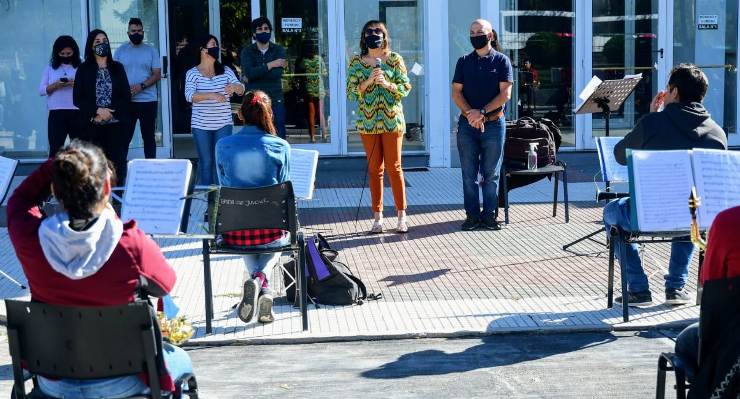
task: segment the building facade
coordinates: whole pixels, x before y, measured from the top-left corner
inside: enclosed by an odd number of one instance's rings
[[[404,57],[413,89],[404,102],[407,130],[403,151],[426,157],[433,168],[458,165],[455,135],[458,111],[450,99],[450,81],[458,57],[472,50],[468,38],[469,23],[478,16],[491,20],[501,39],[501,46],[516,68],[513,100],[507,111],[509,119],[525,116],[548,117],[562,127],[564,150],[593,150],[595,136],[604,134],[604,120],[598,115],[575,115],[579,92],[594,75],[606,80],[641,73],[644,79],[622,109],[612,115],[612,134],[625,134],[648,109],[653,94],[665,87],[672,64],[694,62],[706,72],[711,84],[705,105],[728,133],[731,145],[739,145],[737,91],[738,0],[237,0],[0,0],[0,22],[14,37],[0,44],[0,149],[3,155],[27,161],[43,159],[48,151],[45,99],[38,94],[40,76],[49,59],[54,38],[70,33],[82,48],[88,30],[99,27],[108,32],[113,50],[127,41],[127,19],[135,16],[144,20],[145,42],[157,47],[162,57],[164,77],[158,87],[160,103],[157,131],[158,157],[171,157],[190,142],[189,107],[182,94],[183,71],[191,63],[187,44],[206,32],[221,38],[222,61],[239,71],[239,49],[251,41],[250,20],[261,15],[269,16],[274,26],[274,40],[288,49],[288,65],[283,79],[289,141],[298,147],[318,150],[324,156],[362,156],[362,147],[355,127],[356,105],[346,100],[346,69],[349,58],[359,52],[360,29],[367,20],[380,19],[388,25],[393,49]],[[131,145],[130,158],[143,156],[142,143],[137,133]],[[319,106],[311,119],[308,108],[318,92]],[[308,124],[314,124],[317,142],[309,141]],[[318,56],[318,62],[305,62]]]

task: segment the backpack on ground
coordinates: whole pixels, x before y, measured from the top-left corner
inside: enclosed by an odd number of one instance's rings
[[[361,304],[366,300],[376,300],[382,298],[381,294],[368,294],[366,286],[359,278],[355,276],[347,265],[336,260],[339,255],[337,251],[332,249],[326,239],[320,235],[306,239],[306,257],[307,289],[308,295],[315,303],[329,305],[344,305]],[[289,276],[284,276],[284,281],[290,282],[295,274],[296,261],[292,261],[284,266]],[[296,302],[295,285],[285,290],[288,301]]]

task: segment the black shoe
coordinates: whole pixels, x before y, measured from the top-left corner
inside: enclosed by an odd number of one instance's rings
[[[684,289],[666,289],[666,299],[665,303],[671,305],[684,305],[689,303],[691,299],[688,294]]]
[[[481,223],[480,223],[483,228],[490,230],[501,230],[501,226],[499,222],[497,222],[495,216],[490,216],[492,217],[487,217],[482,219]]]
[[[464,223],[462,224],[461,229],[464,231],[471,231],[477,228],[480,224],[480,223],[479,219],[475,218],[467,217]]]
[[[244,282],[242,299],[237,308],[237,315],[243,322],[248,323],[255,316],[258,298],[260,291],[259,282],[255,279],[250,279]]]
[[[642,291],[644,292],[628,293],[628,305],[633,307],[648,306],[652,304],[652,299],[650,291]],[[618,296],[614,301],[621,304],[623,300],[622,296]]]

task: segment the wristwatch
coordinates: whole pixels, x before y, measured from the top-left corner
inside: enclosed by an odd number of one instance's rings
[[[486,114],[486,110],[485,108],[486,107],[482,108],[478,111],[482,114],[481,115],[485,116]]]
[[[141,85],[140,86],[142,90],[146,89],[146,86],[144,82],[143,82],[139,84]]]

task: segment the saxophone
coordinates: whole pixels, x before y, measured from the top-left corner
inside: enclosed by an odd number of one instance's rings
[[[701,198],[697,195],[695,187],[692,187],[690,196],[688,202],[692,220],[691,225],[690,234],[692,243],[699,247],[699,249],[703,251],[706,250],[707,245],[707,241],[702,236],[700,231],[698,222],[697,217],[697,210],[700,205],[701,207]]]

